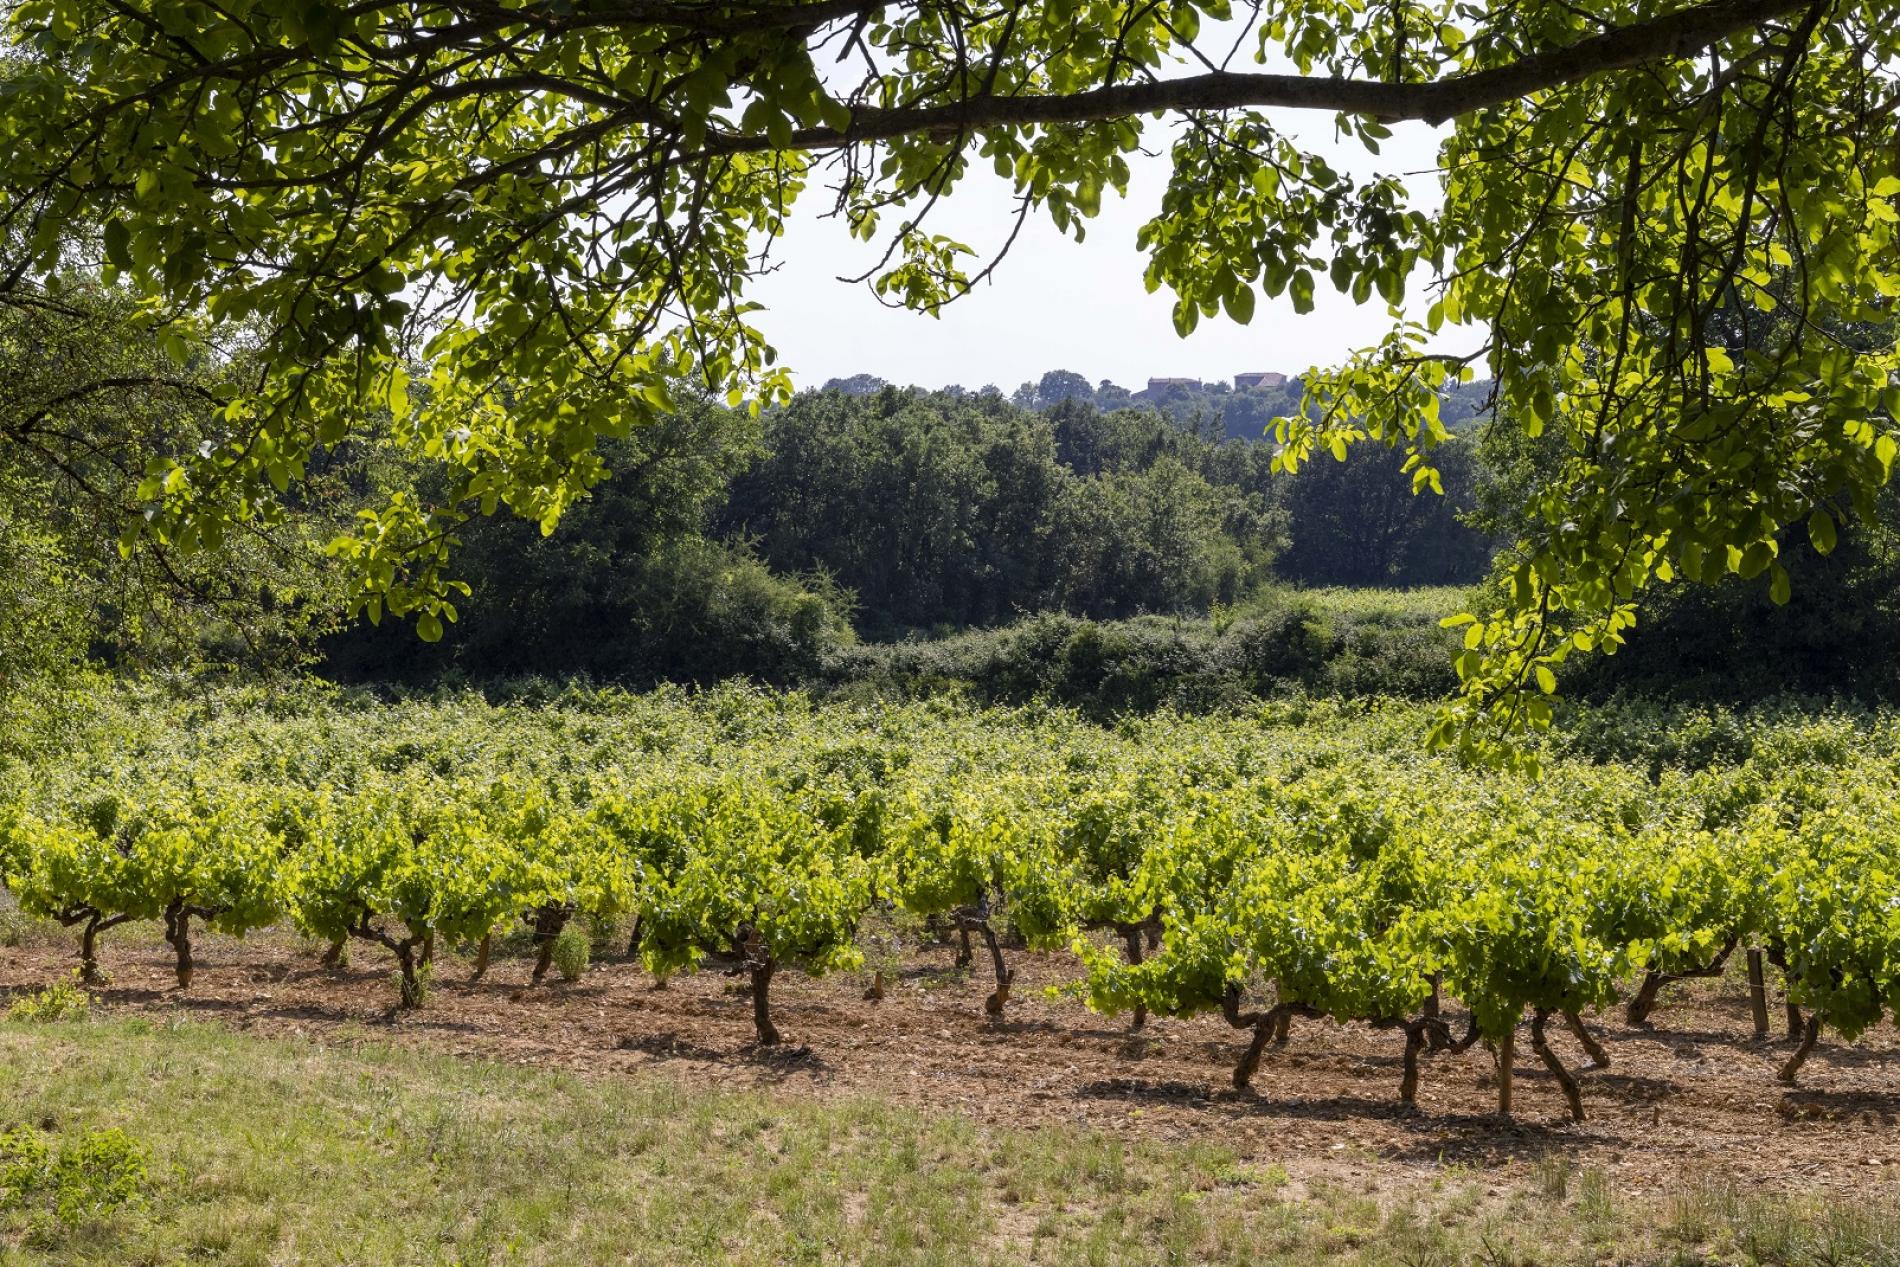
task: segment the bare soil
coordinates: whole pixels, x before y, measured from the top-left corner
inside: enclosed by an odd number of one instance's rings
[[[1518,1036],[1514,1121],[1496,1118],[1493,1058],[1484,1048],[1426,1059],[1417,1114],[1403,1114],[1397,1100],[1403,1037],[1398,1031],[1299,1020],[1284,1048],[1270,1048],[1251,1092],[1234,1092],[1228,1080],[1245,1038],[1218,1018],[1151,1018],[1142,1034],[1046,991],[1077,976],[1069,956],[1010,952],[1018,977],[1003,1019],[993,1022],[983,1012],[989,973],[954,970],[950,948],[926,946],[905,957],[880,1003],[862,998],[868,977],[849,973],[818,980],[782,971],[772,985],[773,1014],[788,1043],[775,1049],[756,1046],[744,980],[712,971],[674,978],[662,988],[634,963],[596,963],[579,983],[528,985],[529,959],[497,956],[483,982],[469,983],[467,961],[444,955],[422,1011],[397,1013],[389,958],[374,946],[352,945],[350,966],[323,970],[311,946],[275,933],[239,942],[202,934],[193,986],[180,992],[163,942],[126,932],[101,947],[109,982],[94,992],[113,1014],[185,1015],[252,1032],[343,1044],[369,1039],[601,1076],[640,1076],[655,1071],[689,1084],[827,1098],[873,1097],[1015,1127],[1063,1122],[1166,1140],[1217,1140],[1251,1161],[1278,1163],[1292,1177],[1408,1187],[1458,1166],[1494,1170],[1506,1182],[1554,1159],[1599,1170],[1627,1196],[1715,1184],[1780,1191],[1889,1192],[1900,1186],[1900,1035],[1888,1024],[1851,1046],[1826,1037],[1791,1090],[1774,1079],[1789,1050],[1776,1000],[1774,1040],[1755,1043],[1740,976],[1670,986],[1646,1030],[1624,1026],[1619,1010],[1589,1020],[1613,1059],[1609,1070],[1588,1072],[1574,1037],[1553,1025],[1552,1044],[1581,1078],[1588,1121],[1570,1123],[1557,1083]],[[0,950],[0,991],[35,989],[63,977],[74,965],[72,950],[47,943]]]

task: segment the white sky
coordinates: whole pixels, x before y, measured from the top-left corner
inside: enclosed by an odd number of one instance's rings
[[[810,186],[774,252],[781,269],[753,285],[750,296],[767,306],[755,319],[803,388],[859,372],[932,388],[956,382],[972,390],[992,382],[1007,392],[1050,369],[1068,369],[1138,390],[1150,375],[1230,380],[1235,372],[1270,369],[1294,374],[1311,366],[1336,364],[1351,350],[1374,342],[1389,325],[1384,304],[1376,298],[1361,308],[1320,280],[1315,312],[1299,317],[1286,296],[1269,301],[1262,295],[1251,324],[1242,327],[1220,314],[1182,340],[1171,325],[1172,293],[1164,288],[1150,295],[1142,283],[1145,258],[1135,247],[1137,230],[1157,210],[1168,173],[1167,133],[1150,124],[1148,146],[1158,156],[1130,155],[1133,174],[1127,200],[1108,198],[1080,244],[1061,235],[1046,218],[1032,217],[992,281],[952,304],[938,319],[883,307],[865,285],[853,286],[837,278],[864,272],[883,252],[852,240],[840,220],[819,218],[832,204],[821,179]],[[1281,116],[1276,123],[1353,175],[1419,172],[1434,166],[1438,135],[1423,125],[1403,125],[1371,156],[1356,142],[1335,142],[1332,115]],[[1014,215],[1008,184],[979,163],[954,196],[937,207],[926,227],[985,251],[1004,239]],[[1424,173],[1406,181],[1418,206],[1437,206],[1437,178]],[[1422,317],[1422,274],[1412,301]]]

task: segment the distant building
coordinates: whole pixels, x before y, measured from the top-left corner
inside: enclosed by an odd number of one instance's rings
[[[1200,389],[1203,385],[1200,379],[1185,377],[1150,377],[1147,381],[1147,392],[1153,393],[1172,388]]]
[[[1284,373],[1274,372],[1249,372],[1234,375],[1234,386],[1236,390],[1259,387],[1276,388],[1286,385],[1287,377]]]

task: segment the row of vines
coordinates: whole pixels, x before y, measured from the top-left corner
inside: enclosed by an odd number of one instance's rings
[[[398,704],[102,701],[92,723],[0,765],[0,877],[23,910],[74,928],[90,975],[99,931],[129,921],[160,921],[188,986],[194,926],[235,935],[284,922],[335,947],[355,939],[388,955],[405,1007],[421,1004],[420,969],[439,939],[473,948],[482,973],[490,938],[525,923],[544,950],[576,915],[631,922],[634,953],[659,974],[718,964],[749,975],[759,1042],[778,1042],[769,987],[780,969],[818,974],[861,967],[866,916],[897,910],[982,944],[996,980],[986,1009],[1004,1015],[1013,981],[1004,924],[1031,947],[1075,952],[1075,991],[1091,1008],[1132,1018],[1218,1013],[1240,1032],[1235,1084],[1251,1082],[1264,1050],[1297,1017],[1388,1026],[1403,1045],[1400,1099],[1413,1103],[1427,1056],[1481,1042],[1498,1055],[1500,1111],[1510,1111],[1512,1051],[1522,1031],[1581,1119],[1582,1092],[1561,1045],[1606,1064],[1590,1019],[1612,1005],[1640,1025],[1671,983],[1748,959],[1759,1032],[1768,1030],[1768,985],[1778,977],[1795,1049],[1780,1073],[1790,1083],[1825,1032],[1849,1041],[1900,1008],[1900,734],[1863,718],[1816,716],[1750,723],[1728,760],[1603,762],[1553,750],[1536,780],[1467,768],[1419,752],[1419,715],[1406,710],[1289,703],[1244,718],[1139,720],[1106,730],[1053,710],[984,712],[942,703],[857,710],[729,689],[702,696],[585,697],[534,708],[463,700]]]

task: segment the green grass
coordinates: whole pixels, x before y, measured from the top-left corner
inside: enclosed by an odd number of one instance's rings
[[[1703,1194],[1621,1208],[1603,1176],[1552,1163],[1499,1195],[1497,1176],[1448,1168],[1428,1172],[1390,1167],[1383,1185],[1291,1181],[1276,1165],[1244,1164],[1218,1143],[1135,1142],[1083,1129],[1002,1130],[859,1099],[830,1105],[787,1094],[708,1093],[654,1077],[579,1078],[393,1049],[368,1038],[346,1047],[254,1038],[198,1024],[94,1020],[0,1025],[0,1124],[44,1132],[53,1151],[91,1131],[121,1129],[146,1151],[140,1198],[114,1212],[65,1223],[0,1199],[0,1263],[747,1264],[945,1264],[1352,1263],[1450,1267],[1458,1263],[1887,1263],[1900,1261],[1891,1211]]]
[[[1378,623],[1412,623],[1435,626],[1441,619],[1466,609],[1476,596],[1472,587],[1454,586],[1409,588],[1358,587],[1278,588],[1268,592],[1281,600],[1298,599],[1308,602],[1323,614]]]

